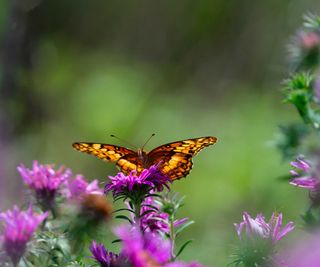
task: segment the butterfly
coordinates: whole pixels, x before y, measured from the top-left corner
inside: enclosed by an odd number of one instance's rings
[[[173,142],[159,146],[147,153],[143,148],[136,151],[120,146],[109,144],[95,143],[79,142],[73,143],[73,146],[76,150],[93,155],[107,162],[115,162],[123,173],[128,174],[134,170],[138,173],[141,173],[143,169],[149,168],[151,165],[159,164],[159,169],[163,175],[167,175],[172,180],[179,179],[188,175],[193,165],[192,158],[204,148],[211,145],[215,144],[218,138],[211,136],[206,137],[202,137]]]

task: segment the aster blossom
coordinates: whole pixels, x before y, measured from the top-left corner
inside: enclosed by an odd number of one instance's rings
[[[169,234],[170,230],[170,221],[169,214],[165,212],[160,208],[162,208],[159,202],[155,201],[153,197],[147,197],[143,203],[142,202],[141,214],[145,214],[142,216],[140,220],[141,226],[144,231],[148,231],[153,232],[157,231],[162,232]],[[173,223],[173,227],[178,227],[183,225],[188,222],[189,222],[189,218],[181,218],[183,219],[174,220]]]
[[[234,224],[236,231],[240,239],[244,238],[243,237],[243,231],[245,231],[245,236],[251,238],[260,238],[270,240],[274,244],[275,244],[291,231],[294,229],[293,222],[290,222],[281,229],[282,225],[282,213],[277,214],[273,213],[269,222],[266,222],[264,217],[262,214],[258,214],[255,219],[251,217],[249,213],[245,212],[243,214],[243,221],[238,224]]]
[[[67,198],[76,200],[80,200],[84,197],[91,194],[102,195],[103,195],[103,189],[99,188],[98,181],[99,180],[94,180],[90,183],[88,183],[82,175],[79,174],[75,176],[75,178],[70,181],[66,181],[66,187],[65,194]]]
[[[107,250],[102,243],[100,244],[99,244],[95,241],[93,241],[89,249],[91,249],[90,250],[92,254],[92,258],[96,260],[97,263],[102,267],[111,267],[115,266],[115,264],[118,258],[118,255],[114,253],[110,252],[107,251]]]
[[[122,240],[123,244],[122,250],[120,254],[124,256],[131,263],[133,267],[141,267],[158,266],[162,266],[169,262],[171,255],[171,242],[163,237],[155,233],[142,233],[137,227],[120,226],[114,230],[118,237]],[[153,265],[148,265],[148,263],[152,263]]]
[[[0,213],[0,221],[2,221],[4,225],[2,237],[3,241],[3,245],[4,249],[15,267],[18,264],[25,251],[27,243],[31,238],[33,234],[40,224],[47,218],[48,214],[47,212],[40,214],[33,213],[31,205],[28,210],[22,211],[15,205],[14,208],[5,212]]]
[[[299,187],[306,188],[312,191],[316,191],[316,190],[320,189],[320,168],[316,167],[316,168],[313,167],[311,163],[301,157],[300,157],[295,161],[291,162],[291,166],[295,167],[296,169],[297,170],[292,170],[289,172],[293,175],[293,179],[290,182],[290,184]]]
[[[109,176],[111,182],[105,186],[105,193],[112,192],[114,197],[123,196],[132,200],[136,200],[137,198],[141,201],[151,190],[162,191],[165,187],[169,188],[168,185],[170,178],[162,174],[160,170],[158,169],[159,165],[153,165],[149,168],[143,170],[139,175],[136,170],[131,171],[129,175],[125,175],[124,173],[120,172],[115,176]]]
[[[62,184],[71,176],[71,170],[61,167],[57,170],[54,169],[54,165],[45,165],[39,164],[36,160],[33,163],[32,169],[28,169],[23,165],[18,166],[17,168],[24,181],[31,189],[35,191],[36,197],[38,201],[43,207],[45,209],[51,209],[54,203],[55,196],[60,189]]]

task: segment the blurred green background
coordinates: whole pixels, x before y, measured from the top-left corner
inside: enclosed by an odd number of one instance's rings
[[[71,168],[76,173],[83,173],[89,179],[97,178],[104,183],[105,177],[116,173],[116,167],[93,157],[75,152],[70,145],[75,141],[89,141],[122,144],[109,136],[114,134],[140,147],[152,133],[157,133],[148,145],[149,150],[164,143],[199,136],[213,135],[218,137],[218,143],[202,152],[194,161],[194,169],[188,177],[173,184],[173,189],[186,196],[185,205],[180,215],[192,218],[197,222],[181,236],[181,242],[194,237],[193,243],[181,257],[186,260],[196,259],[209,266],[226,266],[237,239],[232,223],[241,221],[243,211],[248,211],[253,215],[262,211],[268,218],[273,211],[283,211],[285,220],[300,222],[299,215],[307,204],[304,192],[276,179],[288,173],[289,165],[281,157],[272,144],[280,124],[299,120],[298,116],[290,106],[281,104],[280,81],[287,76],[286,45],[302,21],[302,13],[320,11],[320,4],[318,0],[285,1],[225,1],[221,0],[177,1],[83,1],[2,0],[0,5],[1,62],[0,117],[0,210],[11,207],[15,203],[22,203],[25,198],[21,181],[15,167],[21,163],[30,166],[34,158],[44,163],[62,164]]]

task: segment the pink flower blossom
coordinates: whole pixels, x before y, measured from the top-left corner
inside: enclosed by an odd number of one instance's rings
[[[90,183],[87,182],[82,175],[76,175],[76,177],[72,180],[67,182],[66,185],[67,185],[67,189],[65,192],[66,197],[70,199],[80,200],[85,196],[90,194],[103,195],[103,189],[99,188],[98,184],[98,180],[95,180]]]
[[[271,240],[272,244],[275,244],[291,231],[294,229],[293,222],[290,222],[281,229],[282,223],[282,214],[277,214],[273,213],[271,219],[267,222],[262,214],[258,214],[254,220],[249,213],[245,212],[243,214],[243,221],[238,224],[234,224],[238,235],[241,240],[243,237],[243,231],[245,231],[245,236],[251,238],[258,238],[267,239]]]
[[[14,265],[15,266],[17,265],[24,253],[26,248],[27,243],[37,228],[45,219],[48,215],[48,213],[39,214],[33,213],[31,205],[27,211],[22,211],[16,206],[11,210],[9,210],[0,214],[0,221],[2,221],[4,225],[3,232],[2,236],[4,249]]]
[[[116,265],[117,264],[115,264],[118,258],[118,255],[111,252],[108,252],[107,250],[102,243],[98,245],[96,241],[93,241],[90,247],[90,250],[93,256],[93,257],[101,267],[112,267]]]
[[[17,168],[22,177],[24,181],[31,189],[35,191],[36,197],[38,201],[43,207],[44,209],[48,209],[52,208],[56,194],[60,190],[61,186],[71,175],[71,170],[61,167],[57,170],[54,169],[54,165],[42,165],[35,161],[33,163],[32,169],[28,169],[22,164]]]

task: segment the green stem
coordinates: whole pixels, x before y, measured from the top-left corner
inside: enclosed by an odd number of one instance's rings
[[[141,216],[140,218],[141,212],[141,202],[139,201],[140,202],[136,201],[138,202],[134,204],[135,218],[135,222],[139,230],[141,227],[140,222]]]
[[[171,249],[171,260],[174,261],[176,257],[175,252],[175,237],[176,237],[174,229],[174,215],[170,215],[169,219],[170,227],[170,239],[172,244]]]

